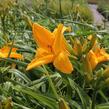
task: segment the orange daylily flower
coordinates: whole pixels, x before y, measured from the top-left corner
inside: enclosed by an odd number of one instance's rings
[[[86,38],[90,41],[92,41],[93,45],[92,44],[92,49],[96,48],[97,45],[98,47],[98,43],[97,39],[92,35],[90,35]]]
[[[76,56],[82,55],[81,54],[83,51],[83,46],[80,41],[79,39],[75,38],[74,42],[72,43],[74,43],[73,46],[73,51]]]
[[[73,40],[73,52],[74,52],[74,55],[79,56],[83,53],[91,49],[94,49],[96,47],[97,44],[97,41],[96,38],[91,35],[88,36],[87,39],[82,40],[82,42],[80,41],[80,39],[76,38]],[[89,46],[90,43],[90,46]],[[90,48],[89,47],[90,47]]]
[[[4,47],[0,49],[0,57],[3,58],[7,58],[11,48],[8,46],[4,46]],[[22,59],[24,57],[20,54],[19,54],[16,52],[17,48],[12,48],[9,58],[11,58]]]
[[[88,54],[89,61],[91,65],[92,69],[94,69],[97,65],[98,64],[102,62],[109,61],[109,54],[107,53],[106,52],[103,48],[98,47],[94,50],[90,50]]]
[[[38,48],[36,51],[36,54],[35,59],[32,60],[31,63],[28,64],[27,69],[28,70],[32,69],[33,68],[44,64],[53,63],[54,66],[59,70],[64,73],[67,73],[68,74],[72,72],[73,71],[73,67],[68,57],[69,56],[69,52],[67,50],[67,42],[64,37],[63,35],[64,31],[68,30],[70,30],[62,25],[64,24],[59,24],[57,28],[52,32],[51,32],[43,27],[36,23],[33,23],[32,27],[33,35],[34,38],[39,47]]]

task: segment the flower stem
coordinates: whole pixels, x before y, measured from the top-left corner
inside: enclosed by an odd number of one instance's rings
[[[96,103],[96,98],[97,92],[94,88],[92,99],[92,105],[91,109],[95,109]]]
[[[49,83],[54,94],[57,100],[59,100],[59,95],[58,95],[55,87],[52,81],[52,79],[51,79],[49,74],[47,70],[43,64],[43,67],[45,71],[48,78]]]
[[[61,19],[63,15],[62,14],[62,6],[61,2],[63,1],[59,0],[59,4],[60,14]]]

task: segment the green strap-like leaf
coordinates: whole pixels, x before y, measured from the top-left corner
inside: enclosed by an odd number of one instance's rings
[[[9,72],[14,74],[21,78],[26,82],[28,83],[32,81],[23,73],[16,69],[10,69]]]
[[[90,107],[91,102],[89,101],[91,101],[88,96],[82,89],[82,88],[77,85],[72,79],[68,78],[71,88],[76,91],[79,96],[81,100],[83,109],[88,109],[88,107]]]
[[[51,109],[58,109],[58,104],[57,104],[56,100],[50,97],[48,97],[42,94],[35,92],[34,91],[29,89],[25,87],[26,88],[20,87],[14,87],[14,88],[16,91],[24,93],[30,96],[38,101],[39,103],[48,107]]]

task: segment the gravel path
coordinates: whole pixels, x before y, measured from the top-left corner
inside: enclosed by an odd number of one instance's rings
[[[89,4],[89,8],[91,9],[93,15],[94,21],[93,23],[98,26],[102,26],[103,28],[104,24],[104,19],[105,19],[97,10],[97,5],[91,4]]]

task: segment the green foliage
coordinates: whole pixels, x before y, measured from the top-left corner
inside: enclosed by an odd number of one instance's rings
[[[54,68],[52,64],[41,66],[37,68],[33,69],[29,71],[26,71],[27,64],[33,59],[36,51],[37,46],[34,41],[32,37],[32,33],[30,21],[36,22],[44,26],[52,32],[58,23],[62,22],[66,25],[71,26],[73,32],[65,33],[65,37],[69,42],[72,45],[75,38],[77,38],[81,41],[82,45],[84,41],[91,34],[95,36],[102,47],[105,47],[108,53],[109,48],[108,41],[109,34],[105,31],[101,30],[97,30],[99,29],[91,24],[86,23],[92,20],[91,15],[86,3],[84,0],[79,0],[79,2],[76,0],[62,1],[62,16],[57,17],[56,14],[60,15],[60,11],[58,7],[59,5],[59,1],[49,2],[47,10],[44,10],[43,3],[46,7],[45,2],[48,2],[47,0],[42,2],[39,0],[34,0],[31,5],[35,4],[33,7],[29,6],[30,4],[24,0],[20,1],[10,6],[7,1],[3,0],[6,2],[6,7],[0,4],[0,19],[0,49],[5,45],[10,45],[11,47],[15,47],[19,48],[17,52],[22,54],[25,59],[21,60],[6,58],[0,58],[0,109],[61,109],[60,103],[62,103],[71,109],[109,109],[109,98],[108,93],[109,89],[105,82],[105,78],[103,77],[103,73],[105,69],[109,64],[109,62],[105,63],[100,63],[94,71],[92,75],[93,79],[89,82],[86,78],[86,75],[83,68],[83,60],[86,54],[92,47],[92,43],[88,43],[86,47],[86,52],[82,52],[76,59],[73,54],[69,57],[71,61],[74,66],[74,71],[70,75],[66,75],[58,71]],[[55,17],[48,17],[46,13],[52,6],[54,10],[50,10],[51,14]],[[69,47],[72,53],[72,47],[73,46],[69,46]],[[68,15],[72,17],[63,17]],[[36,10],[40,8],[42,10]],[[101,35],[101,38],[97,37]]]
[[[36,11],[37,12],[41,13],[43,15],[48,15],[54,18],[66,17],[70,17],[71,19],[83,22],[83,21],[87,22],[86,21],[89,23],[92,23],[93,19],[91,12],[88,6],[87,7],[87,2],[84,0],[39,0],[41,1],[37,0],[31,0],[34,2],[30,3],[26,2],[25,6],[31,7],[30,8],[30,10],[32,6]],[[24,0],[24,4],[25,2],[25,0]]]

